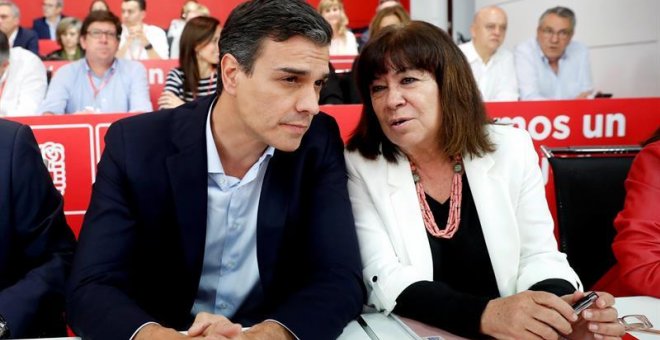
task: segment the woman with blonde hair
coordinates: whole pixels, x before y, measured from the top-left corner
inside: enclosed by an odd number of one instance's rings
[[[72,17],[66,17],[61,20],[56,29],[56,38],[57,42],[61,48],[47,55],[44,59],[47,60],[58,60],[75,61],[84,57],[84,51],[79,45],[80,32],[82,24],[79,19]]]
[[[345,13],[343,3],[341,0],[320,0],[318,7],[318,11],[331,26],[333,30],[333,35],[330,47],[330,55],[358,55],[358,47],[356,39],[353,33],[348,28],[348,19]]]

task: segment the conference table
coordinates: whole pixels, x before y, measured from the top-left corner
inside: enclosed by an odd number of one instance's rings
[[[466,339],[445,331],[408,319],[391,314],[387,317],[382,313],[363,313],[358,319],[351,322],[344,329],[338,340],[461,340]],[[615,304],[620,317],[628,315],[645,315],[656,330],[660,330],[660,299],[644,296],[616,298]],[[637,331],[633,331],[623,339],[660,340],[660,334]],[[50,338],[50,340],[81,340],[76,337],[66,337],[64,338]]]

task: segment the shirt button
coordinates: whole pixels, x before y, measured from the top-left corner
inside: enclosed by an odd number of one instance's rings
[[[233,261],[231,261],[227,263],[226,267],[229,269],[233,269],[236,265],[237,264]]]
[[[221,303],[219,307],[220,307],[221,310],[224,310],[229,308],[229,306],[225,303]]]

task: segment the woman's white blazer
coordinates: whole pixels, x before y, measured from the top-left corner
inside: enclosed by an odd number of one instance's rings
[[[577,289],[581,289],[579,278],[567,262],[565,254],[558,251],[554,231],[554,224],[547,204],[542,176],[531,138],[526,131],[508,126],[489,125],[487,129],[489,137],[496,147],[496,151],[479,158],[464,157],[464,166],[481,224],[500,295],[507,296],[526,290],[535,283],[550,278],[560,278],[572,283]],[[395,307],[396,299],[405,288],[418,281],[433,281],[433,266],[430,248],[408,160],[402,155],[396,163],[387,162],[383,156],[370,161],[354,150],[345,154],[349,178],[348,187],[354,213],[363,265],[364,280],[368,290],[368,304],[388,313]],[[470,270],[470,263],[464,263],[466,270]],[[449,261],[463,261],[460,257]]]

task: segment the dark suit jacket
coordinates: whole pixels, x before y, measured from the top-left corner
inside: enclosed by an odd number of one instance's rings
[[[45,167],[38,146],[29,127],[5,120],[0,120],[0,313],[7,321],[13,337],[62,336],[66,334],[63,318],[65,281],[69,271],[75,245],[73,234],[65,222],[61,195],[55,188]]]
[[[33,24],[32,29],[37,35],[39,40],[40,39],[51,39],[49,26],[48,25],[44,16],[33,20]]]
[[[38,39],[37,35],[34,31],[20,27],[19,26],[16,38],[12,47],[21,47],[27,50],[29,50],[39,56]]]
[[[68,292],[67,314],[74,331],[85,339],[128,339],[139,326],[150,320],[180,330],[188,329],[193,319],[190,313],[198,288],[204,255],[207,208],[207,161],[205,135],[205,124],[212,96],[172,109],[130,117],[113,123],[106,136],[106,147],[98,167],[98,173],[89,208],[85,217]],[[263,298],[255,308],[241,307],[232,320],[247,325],[269,318],[280,321],[302,339],[335,339],[348,322],[359,314],[365,297],[361,277],[361,266],[353,218],[347,191],[343,147],[336,121],[324,114],[319,114],[314,119],[299,149],[292,153],[276,151],[268,165],[259,202],[257,229],[257,254]]]

